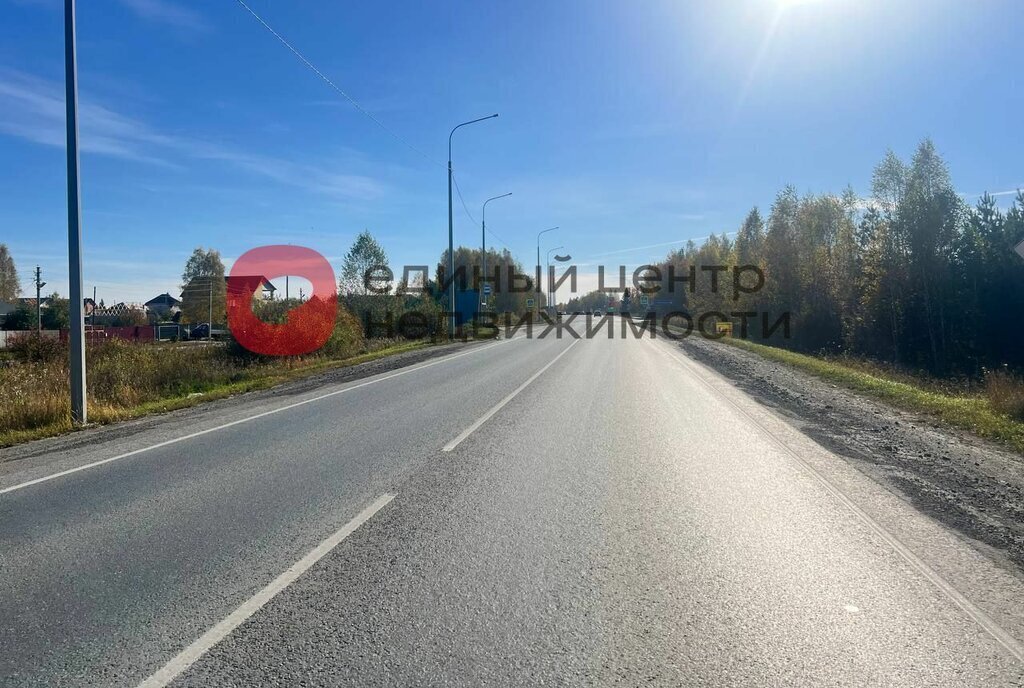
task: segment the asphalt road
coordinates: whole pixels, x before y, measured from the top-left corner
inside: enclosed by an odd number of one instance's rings
[[[362,380],[175,418],[129,437],[102,433],[73,451],[43,452],[0,473],[0,684],[15,686],[98,685],[254,685],[1024,685],[1024,584],[965,541],[845,464],[665,341],[555,338],[481,344],[426,363]]]

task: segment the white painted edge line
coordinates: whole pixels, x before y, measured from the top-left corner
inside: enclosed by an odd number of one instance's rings
[[[441,357],[437,360],[411,367],[338,390],[276,408],[217,426],[181,436],[152,445],[41,477],[0,489],[0,495],[114,462],[149,451],[171,445],[298,407],[348,392],[472,354],[518,339],[512,338],[489,344],[465,352]]]
[[[281,574],[270,583],[247,600],[224,619],[220,621],[149,677],[139,684],[138,688],[163,688],[200,659],[203,655],[264,606],[372,517],[395,498],[394,494],[383,494],[341,528]]]
[[[482,416],[450,442],[443,447],[442,451],[449,452],[456,448],[459,444],[492,417],[563,356],[581,340],[576,338],[572,343],[507,396],[490,409]]]
[[[665,354],[689,371],[702,383],[730,405],[743,416],[757,429],[792,458],[827,491],[885,542],[915,570],[932,584],[1010,653],[1018,661],[1024,663],[1024,645],[920,558],[906,545],[863,510],[844,492],[830,481],[751,414],[707,380],[698,368],[674,353],[665,352]]]

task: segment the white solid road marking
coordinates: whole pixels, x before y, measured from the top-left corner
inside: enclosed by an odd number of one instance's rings
[[[1024,645],[996,622],[993,618],[977,606],[920,558],[906,545],[863,510],[843,491],[829,480],[793,449],[746,410],[707,380],[694,363],[659,347],[660,351],[688,371],[703,384],[742,415],[758,430],[793,459],[812,477],[895,551],[901,557],[973,620],[1020,662],[1024,662]]]
[[[139,688],[163,688],[195,663],[209,650],[291,584],[386,505],[394,499],[393,494],[383,494],[350,521],[266,586],[251,597],[224,619],[215,625],[156,672],[139,684]]]
[[[449,443],[443,447],[442,451],[449,452],[456,448],[459,444],[492,417],[536,379],[555,363],[581,340],[576,339],[552,360],[489,410],[481,417]]]
[[[113,462],[156,449],[171,445],[231,427],[324,399],[346,393],[367,386],[488,349],[517,339],[513,338],[490,344],[462,353],[446,356],[434,361],[401,370],[391,374],[305,400],[290,404],[217,426],[185,435],[159,443],[42,477],[26,481],[0,490],[0,495]]]

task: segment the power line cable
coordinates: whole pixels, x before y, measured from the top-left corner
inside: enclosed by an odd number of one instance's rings
[[[404,145],[430,162],[442,167],[447,165],[431,157],[385,124],[336,84],[272,27],[243,0],[236,0],[240,6],[250,14],[269,32],[319,78],[335,91],[343,97],[355,108],[386,132]],[[465,213],[475,225],[477,221],[469,211],[453,172],[453,182]],[[487,230],[497,240],[508,250],[513,251],[500,237]]]
[[[247,4],[242,0],[235,0],[277,39],[277,40],[287,48],[308,68],[335,91],[346,99],[352,106],[401,143],[427,160],[437,165],[444,167],[444,163],[439,162],[415,146],[406,139],[386,125],[351,96],[343,90],[328,77],[271,26]]]
[[[467,216],[472,221],[474,225],[478,223],[475,218],[469,211],[467,205],[461,193],[454,171],[452,175],[454,185],[458,196],[462,204],[464,210]]]
[[[469,212],[468,207],[461,193],[455,174],[453,172],[453,183],[465,213],[474,224],[477,224],[475,217]],[[490,229],[485,227],[486,232],[499,243],[510,252],[514,251],[504,240]]]

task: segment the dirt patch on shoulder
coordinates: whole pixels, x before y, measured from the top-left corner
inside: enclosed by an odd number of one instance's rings
[[[754,398],[790,418],[801,430],[834,453],[850,459],[862,472],[899,493],[924,512],[969,537],[1001,551],[1018,571],[1024,573],[1024,457],[949,427],[927,416],[899,410],[794,369],[733,346],[691,337],[680,344],[694,358],[718,371]]]

